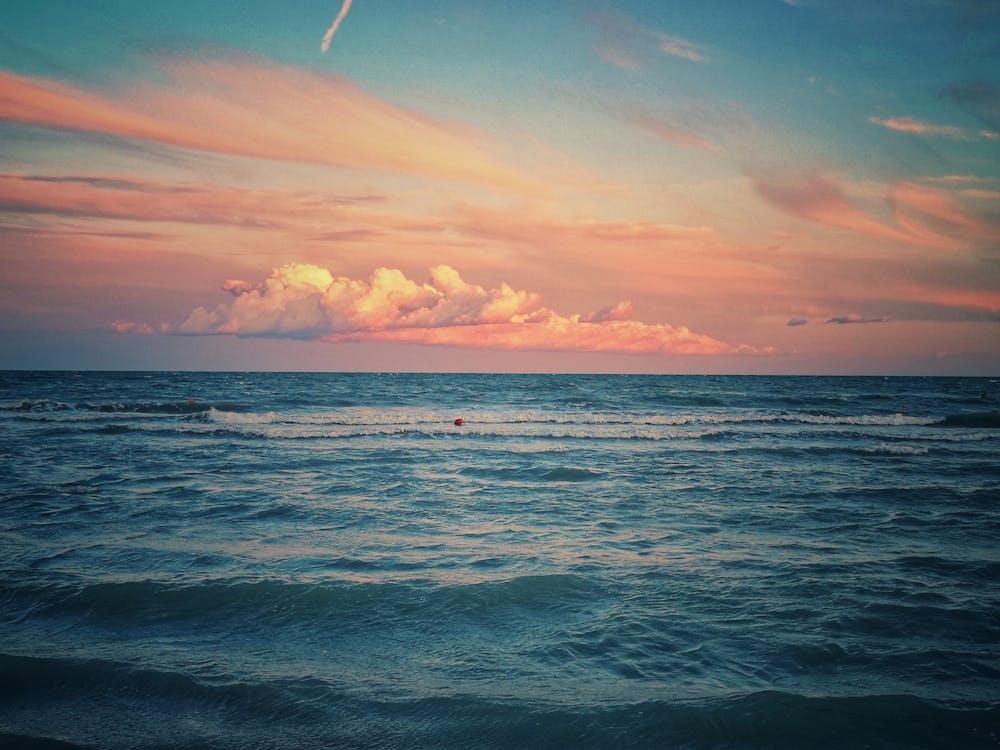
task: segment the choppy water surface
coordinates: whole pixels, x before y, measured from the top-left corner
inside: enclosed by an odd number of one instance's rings
[[[1000,747],[1000,386],[991,379],[887,378],[125,373],[0,373],[0,746],[153,747],[543,748],[656,747]]]

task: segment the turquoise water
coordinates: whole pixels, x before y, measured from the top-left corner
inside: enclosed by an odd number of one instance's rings
[[[0,746],[135,748],[183,747],[514,748],[692,747],[1000,747],[1000,387],[991,379],[635,376],[0,372]]]

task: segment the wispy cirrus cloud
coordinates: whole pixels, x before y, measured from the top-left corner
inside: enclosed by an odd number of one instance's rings
[[[340,10],[331,25],[325,33],[321,45],[321,49],[322,53],[326,53],[331,45],[333,38],[350,9],[352,4],[352,0],[344,0]]]
[[[592,313],[563,316],[540,305],[540,295],[505,285],[490,289],[466,282],[453,267],[442,265],[432,268],[429,282],[420,283],[410,279],[397,269],[379,268],[366,280],[336,276],[327,269],[308,264],[292,263],[274,270],[266,280],[256,284],[238,280],[225,281],[223,288],[234,295],[232,303],[194,310],[173,332],[184,334],[227,334],[244,336],[322,339],[329,342],[389,341],[475,348],[686,354],[715,354],[759,351],[748,346],[735,346],[681,326],[630,320],[631,304],[625,301]]]
[[[876,117],[870,117],[869,122],[890,130],[924,136],[938,136],[958,140],[969,141],[979,139],[985,139],[990,140],[1000,138],[1000,133],[987,130],[974,132],[955,126],[944,126],[930,124],[907,116],[884,119]]]
[[[58,81],[0,72],[0,120],[58,129],[90,132],[222,154],[351,168],[395,171],[429,177],[470,182],[505,190],[531,191],[540,187],[536,181],[490,154],[490,138],[462,124],[438,119],[394,105],[370,95],[349,80],[336,75],[293,68],[251,57],[177,58],[163,65],[163,81],[117,91],[89,90]]]
[[[592,13],[591,17],[599,32],[600,38],[594,50],[603,58],[620,69],[632,72],[642,69],[650,58],[659,53],[693,62],[705,62],[705,57],[699,46],[688,40],[658,32],[643,26],[621,13],[607,11],[598,13]]]
[[[1000,191],[970,188],[959,190],[959,192],[962,196],[976,199],[991,200],[1000,200]]]
[[[975,217],[946,192],[908,182],[901,182],[885,188],[881,208],[889,210],[892,221],[879,220],[853,202],[840,184],[828,177],[813,173],[778,177],[759,175],[753,178],[753,188],[766,202],[796,217],[872,237],[955,251],[965,243],[995,242],[1000,235],[1000,225]]]
[[[908,241],[912,238],[906,233],[877,221],[851,203],[843,189],[832,180],[819,174],[809,174],[786,177],[760,176],[753,178],[753,186],[759,196],[772,205],[792,215],[830,226],[880,238]]]
[[[470,203],[450,203],[414,212],[387,196],[373,193],[344,194],[312,190],[260,189],[205,182],[185,182],[145,178],[135,175],[44,175],[0,172],[0,213],[74,219],[226,226],[254,232],[289,233],[312,242],[335,243],[377,241],[399,248],[409,243],[430,262],[440,262],[442,245],[449,242],[467,248],[493,247],[502,255],[517,251],[525,256],[563,257],[580,267],[581,256],[589,262],[613,263],[607,256],[624,254],[629,248],[703,245],[716,239],[710,228],[646,221],[606,220],[557,216],[520,204],[499,208]],[[97,225],[104,230],[122,231],[120,227]]]
[[[965,140],[969,137],[963,129],[953,126],[940,126],[929,124],[908,116],[885,119],[873,116],[869,118],[869,122],[890,130],[921,135],[933,135]]]
[[[690,130],[676,125],[662,118],[655,117],[643,112],[634,112],[627,118],[630,122],[645,131],[664,141],[679,146],[709,153],[718,153],[722,151],[721,147]]]
[[[0,212],[30,213],[143,221],[201,224],[223,224],[264,228],[288,227],[304,221],[327,222],[358,215],[358,208],[378,203],[385,199],[378,195],[345,195],[312,191],[287,191],[241,188],[203,183],[190,183],[92,175],[55,176],[9,173],[0,173]]]
[[[921,181],[931,183],[955,184],[958,183],[981,183],[993,180],[981,177],[977,175],[967,174],[945,174],[947,175],[930,176],[921,178]]]
[[[666,54],[696,62],[702,62],[705,58],[696,45],[689,41],[681,38],[656,33],[655,36],[658,48]]]
[[[991,228],[968,212],[949,194],[941,190],[908,182],[901,182],[892,187],[891,196],[896,203],[920,214],[926,221],[933,220],[942,224],[942,230],[954,236],[965,231],[986,237],[992,231],[997,231],[996,227]]]
[[[473,236],[523,243],[541,248],[557,246],[588,246],[592,243],[609,243],[620,247],[628,243],[689,242],[706,242],[715,238],[715,232],[710,227],[684,225],[661,222],[572,218],[559,218],[527,211],[500,211],[470,204],[459,204],[448,221],[457,229]]]

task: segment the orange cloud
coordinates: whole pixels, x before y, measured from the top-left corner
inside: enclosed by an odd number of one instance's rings
[[[507,190],[533,190],[538,186],[522,173],[492,157],[485,148],[488,139],[466,127],[436,119],[381,101],[343,77],[282,66],[258,59],[230,58],[173,60],[163,67],[164,82],[111,93],[93,92],[55,81],[0,72],[0,119],[45,127],[96,132],[223,154],[354,168],[374,168],[477,183]]]
[[[998,320],[997,316],[1000,312],[1000,291],[993,289],[960,288],[952,285],[943,285],[931,286],[927,284],[912,283],[899,293],[900,298],[907,298],[958,310],[977,311],[982,315],[989,315],[994,320]]]
[[[255,242],[262,252],[274,253],[274,233],[290,235],[280,263],[317,251],[296,242],[375,243],[385,265],[448,263],[495,269],[517,256],[523,279],[529,269],[542,274],[551,262],[573,261],[571,277],[582,279],[589,273],[637,275],[652,283],[647,271],[664,270],[660,253],[668,249],[692,256],[690,272],[703,277],[712,263],[699,251],[717,240],[711,228],[658,222],[557,217],[520,201],[503,209],[465,203],[407,212],[401,203],[376,194],[341,194],[310,190],[275,190],[215,184],[146,179],[131,175],[77,175],[55,176],[0,173],[0,212],[76,218],[191,224],[191,229],[178,227],[191,242],[198,236],[209,238],[214,224],[243,230],[241,242]],[[676,259],[671,265],[671,278],[676,281],[684,263]]]
[[[543,248],[566,245],[576,247],[582,242],[622,243],[683,241],[688,242],[705,242],[714,239],[715,233],[710,227],[673,224],[660,222],[581,219],[557,219],[520,212],[498,211],[468,204],[456,206],[453,222],[457,229],[472,236],[519,242]]]
[[[347,215],[356,216],[358,206],[379,202],[383,197],[375,195],[349,196],[311,191],[288,191],[236,188],[218,185],[96,176],[65,176],[57,177],[6,173],[0,175],[0,211],[53,214],[147,221],[163,221],[202,224],[230,224],[265,228],[289,225],[304,220],[334,220]]]
[[[946,192],[932,188],[904,182],[895,186],[892,192],[892,197],[898,209],[904,208],[921,215],[923,221],[931,223],[938,233],[974,242],[991,242],[1000,239],[1000,224],[979,219],[964,209],[958,201]],[[897,211],[897,222],[902,220]]]
[[[555,350],[638,353],[713,354],[758,351],[749,346],[734,346],[684,327],[660,323],[650,324],[625,318],[631,313],[631,303],[623,302],[594,313],[563,316],[539,305],[539,295],[502,284],[491,290],[464,281],[456,270],[443,264],[432,269],[429,283],[414,282],[397,269],[378,268],[367,281],[334,276],[329,270],[313,265],[293,263],[274,270],[268,279],[258,285],[231,279],[222,286],[236,298],[213,309],[197,308],[174,330],[178,333],[318,338],[331,342],[361,341],[404,342],[477,348]]]
[[[578,315],[566,317],[545,310],[545,313],[518,323],[485,324],[473,327],[458,326],[332,335],[323,337],[330,342],[365,341],[396,342],[513,350],[575,351],[642,354],[699,354],[758,353],[756,349],[747,346],[735,347],[706,335],[694,333],[685,327],[675,327],[668,324],[648,324],[637,321],[609,321],[598,323],[583,322]]]

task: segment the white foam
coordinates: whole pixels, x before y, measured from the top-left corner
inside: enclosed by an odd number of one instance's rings
[[[868,452],[876,454],[901,455],[924,455],[928,453],[929,449],[923,446],[916,446],[901,444],[895,444],[881,443],[877,446],[866,450]]]
[[[452,425],[456,415],[463,417],[466,425],[510,425],[522,427],[529,425],[596,426],[660,426],[770,424],[797,424],[864,426],[921,426],[934,424],[940,421],[939,417],[924,418],[901,414],[841,416],[785,413],[731,413],[727,412],[688,414],[614,414],[532,411],[472,411],[454,410],[450,412],[426,409],[396,410],[351,409],[314,413],[255,413],[222,411],[212,408],[208,413],[210,419],[217,423],[231,425],[291,424],[300,425],[387,426],[413,426]]]

